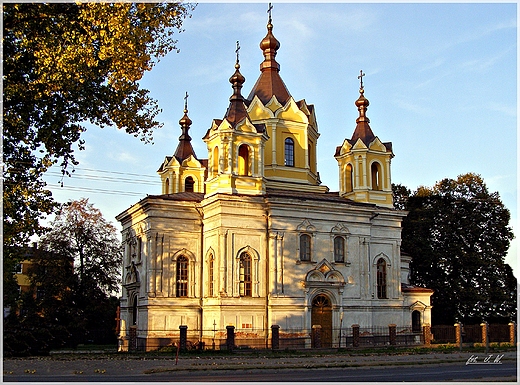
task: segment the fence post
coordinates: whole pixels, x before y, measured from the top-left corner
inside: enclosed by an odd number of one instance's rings
[[[356,324],[352,325],[353,343],[353,347],[359,347],[360,343],[360,328],[359,324]]]
[[[132,325],[129,329],[129,350],[132,351],[137,350],[137,327],[136,325]]]
[[[314,348],[321,348],[321,325],[313,325],[312,328],[312,334],[313,338],[312,339]]]
[[[180,350],[184,352],[185,350],[186,352],[187,344],[187,332],[188,326],[186,325],[181,325],[179,326],[180,332]]]
[[[396,345],[396,324],[390,324],[388,325],[389,331],[389,335],[390,345]]]
[[[430,324],[424,324],[423,327],[423,337],[424,343],[426,346],[430,346],[431,344],[432,337],[431,332],[431,328]]]
[[[279,325],[273,325],[271,326],[272,332],[272,337],[271,342],[272,350],[275,350],[279,349]]]
[[[485,344],[485,353],[487,354],[489,350],[489,326],[487,322],[484,322],[480,324],[481,328],[481,338],[482,344]]]
[[[455,328],[455,343],[459,345],[459,350],[462,350],[462,327],[461,323],[458,322],[454,324]]]
[[[511,322],[508,324],[509,328],[509,341],[512,345],[516,345],[516,343],[515,338],[516,340],[515,326],[516,326],[514,322]]]
[[[227,350],[231,351],[234,349],[235,343],[235,335],[234,331],[235,327],[233,326],[226,326],[227,334],[226,342]]]

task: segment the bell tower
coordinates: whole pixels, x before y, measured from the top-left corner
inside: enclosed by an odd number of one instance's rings
[[[248,115],[241,91],[246,78],[240,73],[239,54],[239,42],[237,42],[235,71],[229,80],[232,85],[233,93],[230,99],[230,103],[223,120],[213,120],[212,126],[207,132],[203,139],[207,145],[208,151],[208,176],[206,182],[206,197],[217,193],[232,194],[260,195],[265,193],[264,170],[264,149],[268,136],[264,124],[253,124]]]
[[[384,207],[393,208],[393,199],[391,181],[391,160],[394,156],[391,142],[384,143],[374,134],[369,125],[370,121],[366,114],[369,102],[364,95],[363,78],[364,74],[361,70],[359,77],[360,81],[360,95],[355,103],[359,112],[359,116],[356,120],[357,124],[351,139],[345,139],[342,145],[336,148],[335,157],[339,165],[340,196],[350,199],[357,202],[371,203]]]

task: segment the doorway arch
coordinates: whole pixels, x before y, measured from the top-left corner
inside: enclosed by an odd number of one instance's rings
[[[312,301],[311,322],[311,326],[317,325],[321,325],[321,330],[320,334],[321,338],[321,347],[332,347],[332,304],[330,299],[328,295],[322,294],[324,293],[316,295]]]

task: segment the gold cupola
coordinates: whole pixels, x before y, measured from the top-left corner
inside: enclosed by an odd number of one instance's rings
[[[206,197],[219,193],[224,194],[260,195],[265,193],[265,185],[263,177],[263,164],[265,142],[268,138],[264,124],[255,124],[250,120],[241,90],[245,80],[244,76],[240,73],[239,54],[240,45],[237,40],[235,71],[229,80],[232,86],[233,92],[229,99],[230,103],[223,120],[215,120],[203,139],[207,145],[208,151],[208,177],[206,181]]]
[[[359,116],[356,120],[356,127],[351,138],[344,140],[342,145],[337,147],[335,155],[339,168],[339,192],[340,196],[359,202],[376,204],[377,206],[393,208],[393,201],[391,181],[391,161],[393,155],[391,142],[382,143],[369,126],[370,121],[366,114],[369,103],[364,94],[363,78],[364,74],[361,70],[358,79],[361,79],[359,97],[355,103],[358,109]]]
[[[205,161],[198,159],[192,146],[189,131],[192,122],[188,115],[188,109],[187,105],[188,93],[186,92],[184,107],[184,115],[179,121],[181,132],[176,150],[173,156],[165,158],[158,171],[157,171],[161,178],[163,194],[172,194],[186,192],[204,192],[205,185],[204,184],[206,167],[205,166]]]

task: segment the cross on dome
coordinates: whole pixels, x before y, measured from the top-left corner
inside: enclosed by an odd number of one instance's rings
[[[272,11],[273,7],[271,2],[270,4],[269,2],[268,7],[267,13],[269,14],[268,23],[269,24],[273,23],[272,22]]]
[[[358,79],[360,79],[360,90],[363,90],[364,89],[363,84],[363,78],[365,75],[361,69],[360,71],[360,76],[359,74]]]

